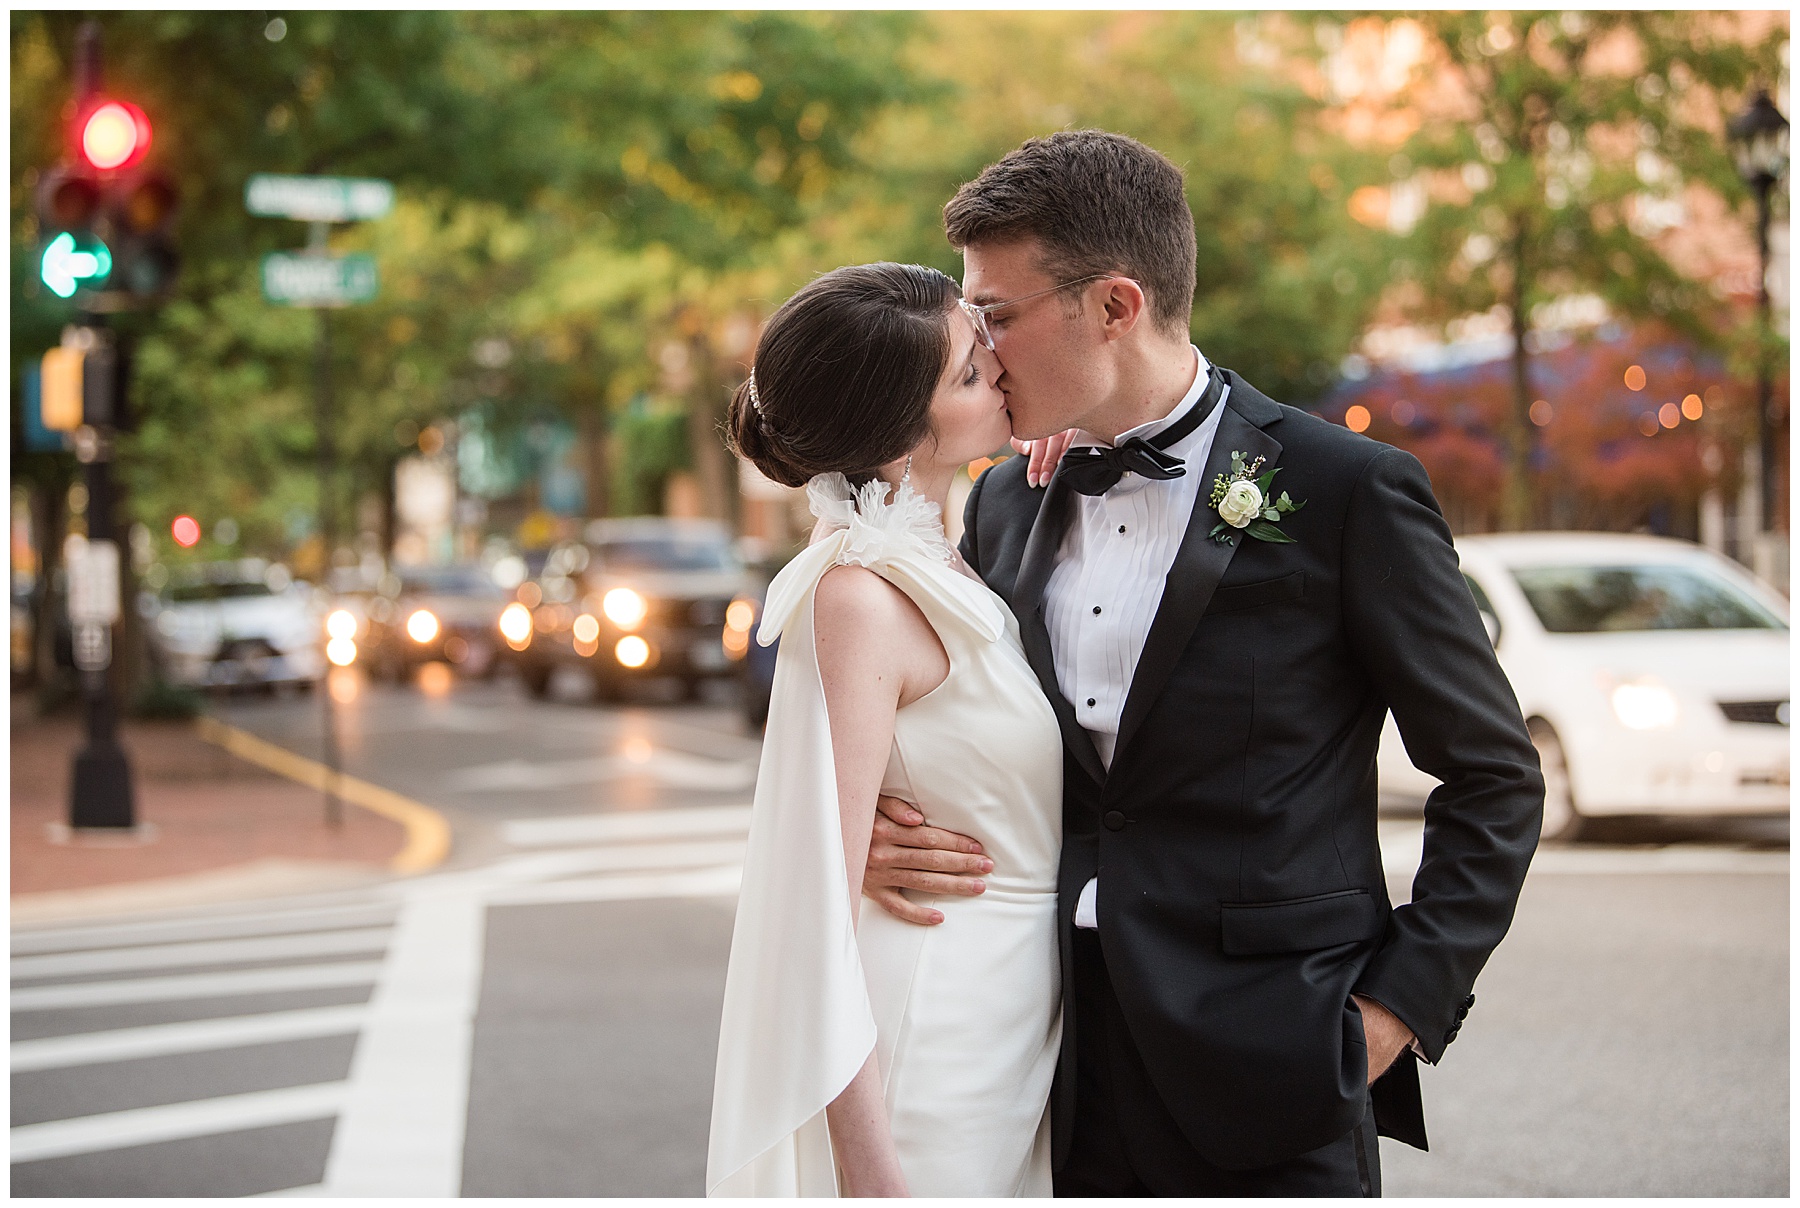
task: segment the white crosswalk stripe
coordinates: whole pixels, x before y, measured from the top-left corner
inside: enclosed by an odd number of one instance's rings
[[[106,1151],[134,1146],[332,1117],[344,1100],[348,1084],[338,1082],[255,1092],[20,1126],[11,1129],[12,1163],[17,1163]]]
[[[509,821],[501,826],[502,839],[516,847],[537,847],[686,837],[721,834],[745,835],[748,831],[752,812],[749,805],[723,806],[585,815]]]
[[[317,907],[245,913],[219,917],[206,916],[24,931],[12,935],[11,951],[14,956],[145,944],[187,942],[248,936],[267,936],[310,931],[392,925],[397,907],[391,902],[376,901]]]
[[[11,1070],[15,1073],[69,1067],[348,1034],[356,1033],[368,1011],[362,1003],[336,1006],[207,1019],[16,1041],[10,1045]]]
[[[345,962],[329,964],[229,972],[128,979],[15,988],[11,997],[13,1011],[36,1011],[65,1008],[137,1004],[372,984],[381,970],[380,962]]]
[[[12,981],[161,968],[175,968],[259,961],[270,961],[312,956],[338,956],[384,951],[390,931],[385,927],[308,933],[271,937],[206,941],[14,957],[11,962]]]

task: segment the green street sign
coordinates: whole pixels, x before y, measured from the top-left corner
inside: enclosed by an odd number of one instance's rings
[[[342,222],[380,218],[392,208],[395,192],[392,184],[380,179],[258,174],[251,177],[246,186],[245,201],[249,214],[260,216],[281,217],[305,221]]]
[[[356,254],[338,257],[273,252],[262,259],[262,285],[264,296],[271,302],[301,307],[340,307],[368,301],[375,297],[378,289],[378,271],[374,259],[368,255]]]

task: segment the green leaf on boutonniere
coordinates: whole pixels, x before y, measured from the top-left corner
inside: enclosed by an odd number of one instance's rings
[[[1296,543],[1295,539],[1287,534],[1275,524],[1265,519],[1258,519],[1252,521],[1243,531],[1250,537],[1270,543]]]
[[[1266,497],[1275,477],[1279,472],[1281,467],[1276,467],[1267,471],[1256,480],[1259,491]]]
[[[1221,521],[1213,527],[1207,536],[1220,543],[1230,545],[1235,542],[1235,532],[1225,522]]]

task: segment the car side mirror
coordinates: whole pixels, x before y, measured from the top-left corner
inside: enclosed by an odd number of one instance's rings
[[[1496,615],[1482,608],[1479,614],[1492,646],[1497,650],[1503,629]]]

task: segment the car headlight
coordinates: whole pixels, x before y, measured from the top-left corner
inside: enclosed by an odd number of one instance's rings
[[[1614,712],[1621,724],[1630,729],[1644,731],[1671,727],[1676,722],[1679,710],[1675,695],[1666,687],[1650,679],[1618,684],[1611,692],[1611,701]]]
[[[327,616],[325,624],[326,631],[330,638],[336,640],[353,640],[357,634],[358,624],[356,617],[346,609],[336,609]]]
[[[648,612],[648,605],[644,597],[634,590],[620,587],[608,591],[602,599],[602,609],[609,620],[622,629],[630,630],[642,623]]]
[[[722,636],[722,645],[728,657],[734,660],[742,660],[748,653],[751,629],[755,621],[756,611],[754,603],[750,599],[739,598],[732,601],[725,614],[725,624]]]
[[[501,633],[510,646],[516,650],[524,650],[530,643],[533,626],[529,609],[523,603],[515,602],[508,605],[501,613],[498,624]]]
[[[441,628],[437,617],[428,609],[419,609],[411,614],[406,623],[406,632],[417,643],[424,644],[430,642],[438,635]]]
[[[583,613],[575,618],[572,624],[572,637],[575,642],[586,645],[591,645],[597,642],[600,630],[598,621],[591,614]]]

